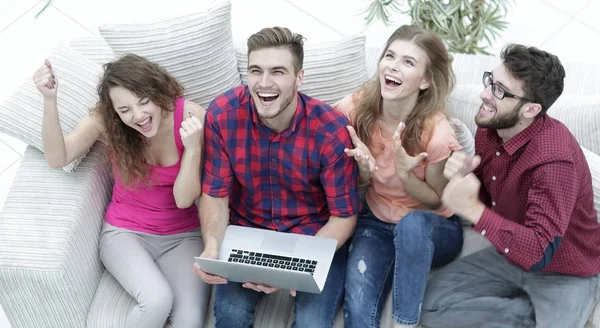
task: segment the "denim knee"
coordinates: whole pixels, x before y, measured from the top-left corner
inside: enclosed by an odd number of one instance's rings
[[[214,303],[213,306],[215,318],[215,327],[248,327],[252,325],[254,321],[254,315],[257,298],[250,294],[259,293],[243,288],[240,283],[230,282],[228,284],[216,286]]]
[[[404,216],[398,223],[395,228],[396,236],[408,235],[413,236],[417,236],[428,237],[430,233],[430,226],[429,221],[427,217],[428,211],[413,211]]]

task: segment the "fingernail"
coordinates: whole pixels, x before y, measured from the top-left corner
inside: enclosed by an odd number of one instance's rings
[[[405,126],[405,124],[402,120],[399,124],[400,128],[401,127]]]
[[[344,152],[348,152],[349,150],[350,149],[346,148],[345,147]]]

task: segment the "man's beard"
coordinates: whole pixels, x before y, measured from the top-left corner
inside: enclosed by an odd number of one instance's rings
[[[499,130],[512,128],[518,124],[520,115],[519,110],[522,105],[519,101],[519,104],[510,112],[506,114],[499,116],[496,108],[496,114],[491,118],[487,120],[480,120],[478,114],[475,118],[475,122],[478,127]]]
[[[284,99],[282,99],[280,107],[278,111],[269,117],[263,116],[264,119],[273,119],[280,115],[282,113],[283,113],[286,108],[292,103],[294,95],[295,96],[297,96],[296,92],[293,92],[290,96]]]

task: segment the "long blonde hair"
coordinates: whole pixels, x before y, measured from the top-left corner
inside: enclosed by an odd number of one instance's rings
[[[426,78],[429,82],[429,88],[419,91],[416,105],[405,122],[406,126],[402,138],[402,143],[408,154],[415,155],[421,152],[430,139],[433,125],[432,117],[440,111],[445,111],[447,98],[454,86],[455,76],[452,67],[452,59],[442,41],[436,34],[412,25],[403,25],[393,32],[387,41],[385,48],[379,58],[379,64],[389,47],[395,40],[404,40],[412,42],[420,48],[427,54],[429,62],[426,72]],[[357,107],[354,125],[361,140],[371,148],[373,128],[382,115],[382,105],[381,88],[378,73],[374,78],[366,83],[354,99],[357,103]],[[423,131],[430,132],[424,135]]]

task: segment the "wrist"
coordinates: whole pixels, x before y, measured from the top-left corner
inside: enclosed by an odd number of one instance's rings
[[[411,178],[412,172],[413,171],[406,171],[404,172],[396,172],[398,177],[405,183]]]
[[[371,177],[371,172],[368,170],[359,169],[359,171],[360,183],[363,184],[368,183]]]
[[[484,204],[479,201],[478,201],[473,204],[470,206],[468,206],[463,212],[458,214],[463,217],[473,224],[477,224],[481,218],[486,207]]]
[[[187,154],[189,155],[187,156],[195,156],[193,157],[200,156],[201,154],[201,147],[199,146],[195,146],[193,147],[185,147],[184,151],[184,155]]]

